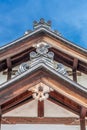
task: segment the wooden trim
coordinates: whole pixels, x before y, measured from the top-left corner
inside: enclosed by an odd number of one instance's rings
[[[71,117],[57,117],[59,118],[51,117],[45,117],[41,118],[37,117],[3,117],[2,120],[2,124],[58,124],[73,125],[79,125],[79,118]]]

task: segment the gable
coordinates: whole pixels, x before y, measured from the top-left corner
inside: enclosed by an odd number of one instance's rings
[[[1,98],[2,98],[0,102],[2,104],[3,101],[4,103],[5,98],[3,100],[3,96],[6,97],[7,94],[7,100],[9,100],[9,97],[14,97],[15,96],[22,93],[31,87],[41,82],[42,83],[46,84],[58,92],[63,93],[61,94],[65,95],[70,98],[77,101],[79,103],[80,103],[86,107],[86,104],[87,102],[85,98],[87,98],[87,93],[86,89],[78,84],[77,84],[71,80],[67,78],[67,75],[66,70],[65,70],[63,65],[54,61],[54,53],[52,51],[48,51],[49,46],[48,44],[44,45],[45,44],[40,44],[36,49],[36,51],[32,51],[30,54],[30,58],[29,65],[28,65],[25,63],[24,63],[21,65],[20,66],[17,73],[18,76],[17,76],[10,81],[9,81],[1,86]],[[8,87],[9,85],[9,89],[8,91]],[[9,96],[8,95],[9,92]]]
[[[28,55],[32,50],[36,50],[35,49],[34,45],[39,43],[42,42],[49,43],[51,45],[51,49],[59,58],[60,59],[56,58],[56,60],[57,60],[62,63],[63,63],[68,66],[72,68],[73,68],[73,63],[75,58],[79,60],[77,70],[79,70],[87,74],[87,52],[86,50],[79,47],[66,40],[57,33],[54,32],[56,31],[52,31],[52,30],[45,27],[41,25],[39,28],[35,29],[27,34],[28,35],[25,35],[21,38],[1,48],[0,49],[0,62],[1,60],[0,67],[0,71],[5,70],[7,67],[8,69],[7,61],[9,58],[12,65],[12,68],[19,64],[28,60],[29,59]]]
[[[38,104],[38,100],[34,100],[32,101],[27,103],[12,110],[11,111],[4,114],[3,113],[3,117],[37,117],[38,116],[37,112]],[[55,104],[48,100],[44,100],[44,117],[77,117],[78,119],[79,116],[75,114],[60,106]]]
[[[0,53],[1,53],[1,59],[0,70],[2,71],[6,69],[7,69],[8,77],[8,81],[1,85],[0,88],[0,106],[2,114],[3,115],[9,115],[9,117],[3,117],[2,122],[10,121],[12,120],[11,124],[12,123],[16,122],[17,123],[44,123],[48,122],[52,123],[52,119],[55,124],[56,123],[60,123],[61,122],[67,124],[68,120],[70,124],[71,123],[76,120],[78,120],[77,117],[80,116],[80,118],[84,120],[87,115],[87,89],[77,83],[76,82],[76,71],[79,70],[82,72],[87,73],[86,69],[87,67],[86,55],[86,51],[82,49],[80,53],[81,48],[74,46],[67,41],[63,39],[62,38],[59,34],[55,34],[50,30],[46,28],[44,28],[41,24],[41,28],[38,28],[31,33],[27,35],[13,43],[2,48]],[[64,64],[65,65],[71,68],[73,73],[73,77],[74,81],[73,81],[68,78],[66,69],[64,68]],[[20,65],[16,73],[15,77],[11,79],[11,74],[13,67],[18,66],[16,65]],[[32,117],[28,118],[29,114],[29,112],[27,115],[28,109],[28,107],[33,108],[34,106],[35,104],[35,108],[31,110],[30,111]],[[19,117],[10,117],[11,114],[18,116]],[[56,114],[56,111],[62,113],[62,114]],[[75,116],[75,118],[71,117],[70,119],[68,116]],[[67,118],[62,118],[63,114]],[[49,110],[49,109],[51,106],[54,108]],[[32,114],[32,110],[34,111],[33,116]],[[53,119],[53,115],[55,115],[54,120]],[[21,112],[22,109],[24,113]],[[49,117],[44,117],[46,116],[51,116]],[[37,103],[36,99],[38,99]],[[20,116],[24,116],[23,118]],[[55,111],[52,113],[53,110]],[[38,109],[37,111],[35,110]]]

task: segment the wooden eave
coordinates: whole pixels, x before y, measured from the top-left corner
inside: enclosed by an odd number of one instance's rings
[[[27,71],[16,77],[5,83],[0,87],[2,87],[0,90],[0,99],[1,113],[2,115],[20,106],[30,102],[33,100],[32,93],[29,88],[34,87],[34,86],[39,84],[42,83],[54,89],[54,91],[50,92],[49,93],[49,97],[47,100],[51,101],[51,102],[64,108],[76,114],[80,117],[80,116],[82,117],[87,116],[87,90],[81,86],[71,81],[71,80],[57,72],[52,69],[53,68],[48,67],[44,64],[38,64],[40,65],[36,65],[33,69],[33,67]],[[2,116],[1,121],[2,124],[54,124],[79,125],[82,118],[70,117],[66,118],[66,117],[61,118],[59,117],[44,117],[44,106],[43,101],[41,102],[38,101],[38,108],[37,113],[38,111],[38,116],[36,117],[16,117],[10,116],[12,117],[6,116]],[[87,120],[85,120],[86,126],[87,124]],[[81,115],[82,112],[82,116]]]
[[[28,60],[29,60],[29,53],[33,50],[35,50],[36,49],[32,46],[40,42],[45,42],[52,45],[53,46],[49,49],[52,50],[55,54],[55,59],[59,62],[63,63],[63,64],[68,66],[72,68],[73,68],[73,62],[75,58],[77,58],[79,62],[78,63],[77,71],[78,70],[82,72],[87,74],[87,52],[86,50],[79,47],[69,42],[57,34],[54,33],[54,32],[42,27],[38,29],[30,33],[31,34],[26,35],[10,44],[9,44],[4,47],[0,48],[0,71],[4,71],[7,67],[8,69],[6,61],[9,57],[10,58],[12,65],[12,67],[14,67]]]
[[[35,68],[30,69],[26,72],[20,75],[5,83],[1,86],[2,88],[0,90],[0,105],[1,105],[9,101],[10,100],[11,100],[22,93],[26,91],[31,87],[36,85],[37,84],[41,82],[49,86],[50,87],[51,87],[57,92],[65,96],[71,100],[74,101],[81,106],[85,106],[83,107],[87,108],[87,90],[78,84],[77,84],[71,80],[66,77],[64,77],[64,76],[48,67],[44,64],[39,64],[34,67]]]

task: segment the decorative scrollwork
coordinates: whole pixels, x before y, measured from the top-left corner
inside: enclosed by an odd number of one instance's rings
[[[66,69],[65,68],[63,64],[62,66],[62,64],[55,61],[54,60],[54,53],[48,50],[49,49],[49,45],[47,44],[40,44],[36,46],[36,52],[34,51],[30,52],[30,58],[29,65],[25,63],[22,63],[19,68],[17,73],[19,74],[24,72],[28,70],[30,68],[31,68],[36,65],[40,63],[43,63],[52,68],[58,72],[64,75],[67,75]]]
[[[22,63],[19,67],[17,74],[17,75],[22,73],[28,70],[29,69],[29,65],[25,63]]]

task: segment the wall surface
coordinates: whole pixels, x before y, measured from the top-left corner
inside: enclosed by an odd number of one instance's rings
[[[67,126],[61,125],[63,126],[59,125],[38,125],[32,124],[34,125],[6,125],[2,126],[2,129],[0,130],[80,130],[80,127],[78,126]]]

